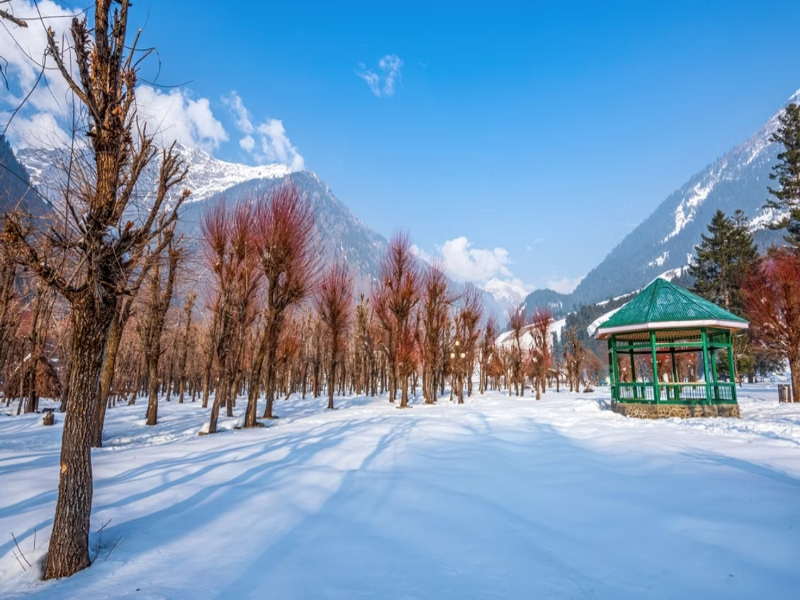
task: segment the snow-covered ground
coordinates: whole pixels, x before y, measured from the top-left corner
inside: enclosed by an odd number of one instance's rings
[[[800,406],[778,405],[774,387],[749,386],[741,399],[742,419],[638,421],[609,412],[605,394],[548,393],[539,401],[492,392],[458,407],[442,399],[437,406],[398,411],[383,398],[338,398],[339,410],[326,412],[324,399],[278,401],[280,419],[258,430],[229,429],[211,437],[196,436],[208,413],[196,404],[161,403],[158,427],[144,426],[145,403],[109,410],[105,448],[94,452],[95,491],[92,524],[92,547],[99,547],[94,565],[69,580],[38,582],[35,568],[24,572],[14,556],[13,531],[28,561],[37,566],[47,543],[56,497],[61,414],[55,427],[42,427],[40,416],[0,416],[0,597],[87,598],[543,598],[749,598],[800,598]]]

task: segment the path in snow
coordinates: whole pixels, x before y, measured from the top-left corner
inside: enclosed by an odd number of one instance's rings
[[[654,421],[629,420],[603,409],[602,394],[549,393],[539,402],[491,393],[457,407],[446,402],[399,412],[384,399],[352,398],[338,400],[339,411],[324,411],[325,399],[279,401],[278,410],[284,417],[266,429],[195,436],[208,414],[196,404],[161,403],[158,427],[144,426],[144,405],[109,410],[106,448],[93,453],[96,479],[92,531],[106,523],[96,564],[67,580],[43,583],[22,570],[12,554],[14,531],[29,561],[36,563],[49,533],[56,495],[61,414],[55,427],[42,428],[39,416],[0,417],[0,596],[46,598],[437,598],[797,598],[800,580],[800,407],[777,405],[774,389],[753,387],[742,401],[743,418]]]

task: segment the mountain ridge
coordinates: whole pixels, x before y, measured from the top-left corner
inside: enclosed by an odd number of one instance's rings
[[[652,213],[628,234],[586,275],[573,292],[562,297],[563,307],[569,311],[582,305],[595,303],[640,289],[662,273],[685,267],[689,262],[714,212],[719,209],[731,216],[738,208],[744,211],[757,242],[761,248],[780,241],[781,235],[765,227],[781,215],[763,206],[768,194],[769,174],[780,150],[769,138],[777,129],[782,107],[748,138],[702,169],[690,176],[687,181],[663,200]],[[531,311],[540,305],[551,290],[536,290],[525,298],[526,310]],[[800,101],[800,90],[792,94],[786,104]]]

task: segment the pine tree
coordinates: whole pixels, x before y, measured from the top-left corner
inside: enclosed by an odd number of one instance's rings
[[[714,215],[708,227],[709,235],[702,235],[702,243],[695,248],[696,257],[689,269],[689,273],[695,280],[693,291],[699,295],[739,315],[745,314],[741,290],[749,275],[758,263],[758,253],[743,212],[738,210],[733,217],[728,217],[719,209]]]
[[[790,103],[779,117],[779,126],[776,132],[771,135],[770,142],[783,144],[783,151],[778,154],[778,161],[772,168],[771,179],[778,182],[779,188],[767,187],[773,198],[768,199],[765,206],[772,209],[783,212],[788,211],[785,217],[771,226],[774,229],[787,229],[788,235],[784,239],[796,248],[800,248],[800,105]]]
[[[709,235],[702,235],[702,243],[695,248],[696,257],[689,269],[689,273],[695,280],[693,291],[699,295],[715,303],[740,316],[746,316],[742,290],[751,273],[757,268],[759,260],[758,252],[748,227],[745,215],[742,211],[737,211],[733,217],[728,217],[719,209],[714,215],[708,227]],[[754,373],[755,358],[746,333],[736,333],[733,340],[734,356],[737,374],[743,374],[751,377]],[[718,371],[722,374],[727,374],[727,356],[721,351],[719,358]]]

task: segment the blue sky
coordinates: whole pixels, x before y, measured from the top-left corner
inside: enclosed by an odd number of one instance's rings
[[[539,288],[551,283],[564,290],[586,273],[677,186],[756,130],[800,85],[800,1],[758,1],[452,3],[210,2],[134,2],[134,18],[147,24],[143,40],[158,47],[161,67],[158,84],[183,85],[193,99],[204,98],[229,140],[216,139],[215,156],[244,163],[265,159],[245,151],[239,141],[245,137],[231,104],[233,90],[249,113],[252,128],[278,121],[306,168],[316,171],[361,220],[384,235],[405,228],[423,251],[434,255],[446,241],[466,237],[456,249],[474,259],[484,280],[491,269]],[[400,60],[391,95],[383,77],[376,96],[367,73],[385,75],[399,63],[379,63],[387,55]],[[154,77],[155,61],[142,74]]]

